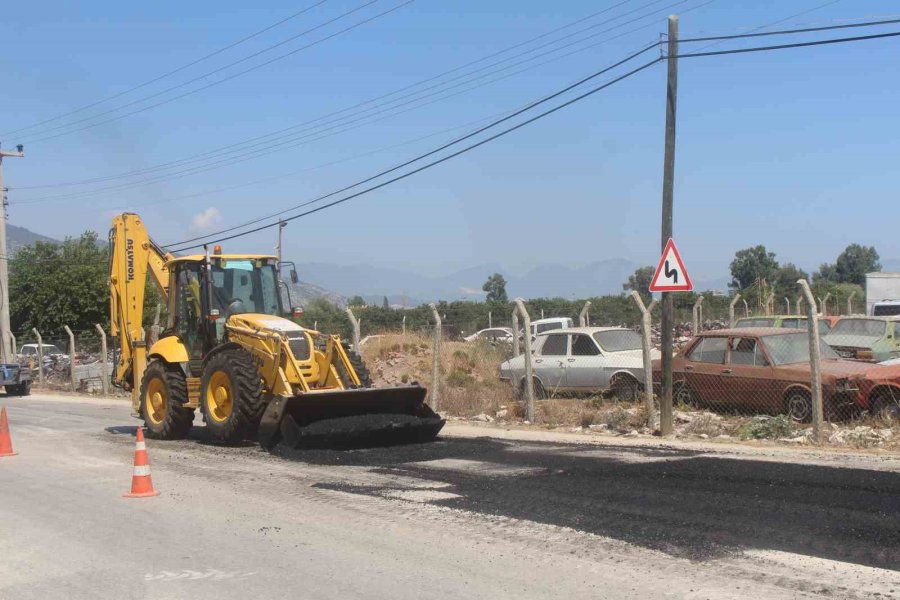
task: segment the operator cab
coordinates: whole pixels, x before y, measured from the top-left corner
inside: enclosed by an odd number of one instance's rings
[[[233,315],[251,313],[284,317],[284,313],[276,269],[277,259],[272,256],[246,255],[225,255],[217,253],[209,256],[209,268],[205,256],[178,257],[170,262],[169,313],[168,329],[182,340],[192,360],[200,359],[212,348],[224,342],[226,321]]]

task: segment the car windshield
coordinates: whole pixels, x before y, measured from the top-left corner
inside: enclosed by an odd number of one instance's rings
[[[885,335],[887,322],[873,319],[841,319],[837,323],[831,330],[831,334],[838,335],[855,335],[875,337],[881,337]]]
[[[809,362],[809,338],[807,333],[794,333],[787,335],[780,335],[762,336],[761,339],[766,347],[775,365],[782,365]],[[820,340],[820,359],[836,359],[840,357],[826,344]]]
[[[275,315],[282,315],[281,303],[274,263],[269,261],[244,259],[236,260],[228,260],[220,259],[213,262],[212,272],[213,294],[212,307],[217,308],[225,314],[256,313]]]
[[[637,350],[642,348],[642,343],[640,335],[631,330],[609,330],[594,333],[593,336],[603,350],[608,352],[612,352],[632,350]]]

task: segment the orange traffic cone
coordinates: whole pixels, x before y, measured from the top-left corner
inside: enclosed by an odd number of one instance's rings
[[[13,456],[17,454],[13,449],[9,431],[6,407],[4,406],[0,412],[0,457],[4,457]]]
[[[142,429],[138,426],[137,431],[132,483],[131,492],[123,494],[124,497],[133,498],[149,497],[158,495],[160,493],[153,488],[150,472],[149,459],[147,453]]]

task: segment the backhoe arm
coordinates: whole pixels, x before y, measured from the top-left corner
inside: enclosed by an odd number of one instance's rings
[[[174,256],[165,252],[150,238],[140,217],[132,213],[124,213],[113,219],[109,235],[110,249],[110,311],[112,336],[118,338],[120,351],[112,383],[127,390],[139,387],[146,360],[146,351],[143,327],[143,310],[148,272],[164,300],[168,300],[169,273],[165,263]]]

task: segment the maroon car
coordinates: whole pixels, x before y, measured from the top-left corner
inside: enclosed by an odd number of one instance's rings
[[[694,338],[673,360],[673,386],[676,402],[774,414],[784,413],[799,422],[809,421],[812,414],[808,332],[779,328],[742,328],[708,331]],[[826,417],[833,418],[864,410],[874,413],[897,411],[900,406],[900,366],[882,366],[842,359],[825,344],[821,343],[821,376]],[[659,361],[654,361],[654,382],[658,387],[660,379]]]

